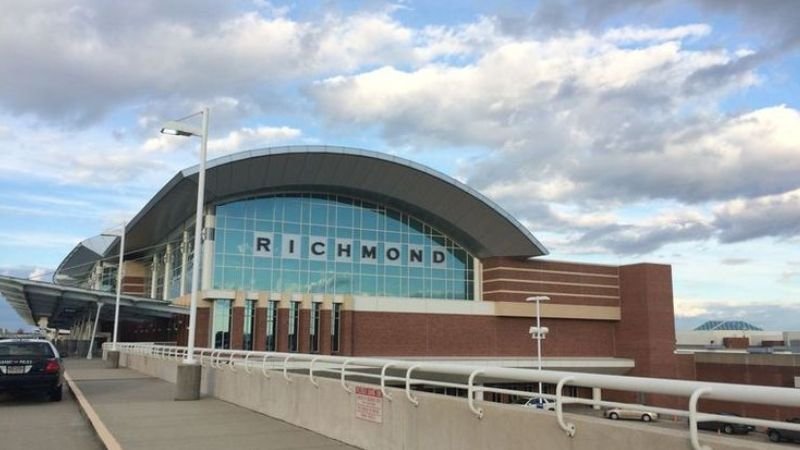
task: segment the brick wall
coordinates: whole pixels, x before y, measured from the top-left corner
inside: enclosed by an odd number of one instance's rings
[[[723,347],[731,349],[745,349],[749,346],[750,340],[746,337],[723,337]]]
[[[351,355],[360,356],[484,356],[491,357],[514,356],[536,356],[536,345],[527,330],[534,322],[529,318],[407,313],[355,312],[352,333],[354,345]],[[542,325],[550,328],[551,332],[543,342],[543,356],[609,356],[613,354],[613,328],[611,322],[558,319],[542,319]]]
[[[800,376],[800,355],[793,354],[775,355],[765,354],[699,353],[694,356],[696,375],[697,381],[706,381],[794,388],[794,377]],[[800,416],[800,405],[796,408],[780,407],[717,401],[703,401],[699,404],[703,410],[713,412],[733,412],[741,415],[777,419],[781,420],[786,418]]]
[[[678,363],[674,353],[675,345],[674,312],[671,273],[671,266],[653,264],[637,264],[620,267],[621,315],[621,320],[615,324],[616,357],[633,358],[637,363],[631,375],[671,378],[678,377]]]
[[[617,267],[536,260],[527,261],[500,257],[483,259],[483,299],[487,301],[501,301],[524,302],[526,297],[533,295],[546,295],[550,297],[550,303],[563,304],[606,306],[619,306],[619,283]]]

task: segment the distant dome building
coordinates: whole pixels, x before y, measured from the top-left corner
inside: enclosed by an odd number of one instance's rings
[[[738,320],[710,320],[695,328],[694,331],[743,331],[747,330],[754,331],[763,331],[763,329],[744,321]]]

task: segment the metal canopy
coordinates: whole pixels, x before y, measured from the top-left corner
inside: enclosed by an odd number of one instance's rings
[[[97,291],[5,276],[0,276],[0,292],[27,324],[36,325],[41,317],[48,317],[48,327],[65,329],[70,328],[75,320],[85,317],[87,313],[94,314],[97,303],[112,306],[101,308],[101,320],[113,320],[115,299],[115,294],[111,292]],[[170,318],[175,314],[188,314],[188,310],[165,301],[141,298],[123,294],[120,299],[120,320],[138,320],[156,317]]]
[[[496,204],[476,191],[452,178],[417,163],[385,154],[351,148],[323,146],[297,146],[268,148],[237,153],[210,161],[207,168],[206,203],[214,204],[238,198],[284,192],[322,192],[348,195],[380,203],[411,213],[457,241],[475,256],[482,258],[494,256],[525,257],[540,256],[548,253],[544,246],[521,224]],[[198,167],[192,167],[179,173],[161,189],[130,223],[127,232],[129,246],[133,251],[156,244],[192,216],[195,206]]]
[[[67,285],[73,285],[84,283],[87,279],[89,274],[93,268],[95,262],[101,259],[111,247],[119,238],[115,236],[103,235],[99,235],[85,240],[78,244],[62,262],[55,272],[54,279],[57,283]]]

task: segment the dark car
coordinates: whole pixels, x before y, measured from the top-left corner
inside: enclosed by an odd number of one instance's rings
[[[712,421],[702,421],[697,424],[698,429],[716,431],[721,431],[727,434],[747,434],[755,429],[754,426],[728,422],[722,420],[716,420]],[[737,414],[727,413],[717,413],[721,416],[739,417]]]
[[[767,428],[767,434],[770,440],[774,442],[787,441],[793,441],[800,442],[800,431],[783,429],[777,428]],[[796,418],[787,419],[786,422],[796,424],[800,424],[800,417],[794,417]]]
[[[62,397],[63,373],[63,365],[56,349],[51,343],[45,340],[25,339],[11,339],[7,340],[0,340],[0,392],[41,392],[47,394],[51,401],[60,401]]]

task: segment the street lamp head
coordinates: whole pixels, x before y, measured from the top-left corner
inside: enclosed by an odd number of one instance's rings
[[[163,134],[181,136],[198,136],[202,138],[203,134],[201,130],[188,124],[182,122],[176,121],[169,121],[165,123],[161,129],[161,133]]]
[[[547,334],[549,333],[549,328],[547,327],[543,327],[533,326],[529,328],[529,333],[533,339],[545,339]]]
[[[526,302],[532,302],[549,301],[551,297],[547,296],[543,296],[539,295],[541,296],[533,296],[525,298]]]
[[[162,134],[180,136],[191,136],[191,134],[189,133],[183,132],[178,130],[166,128],[162,128],[160,131]]]

